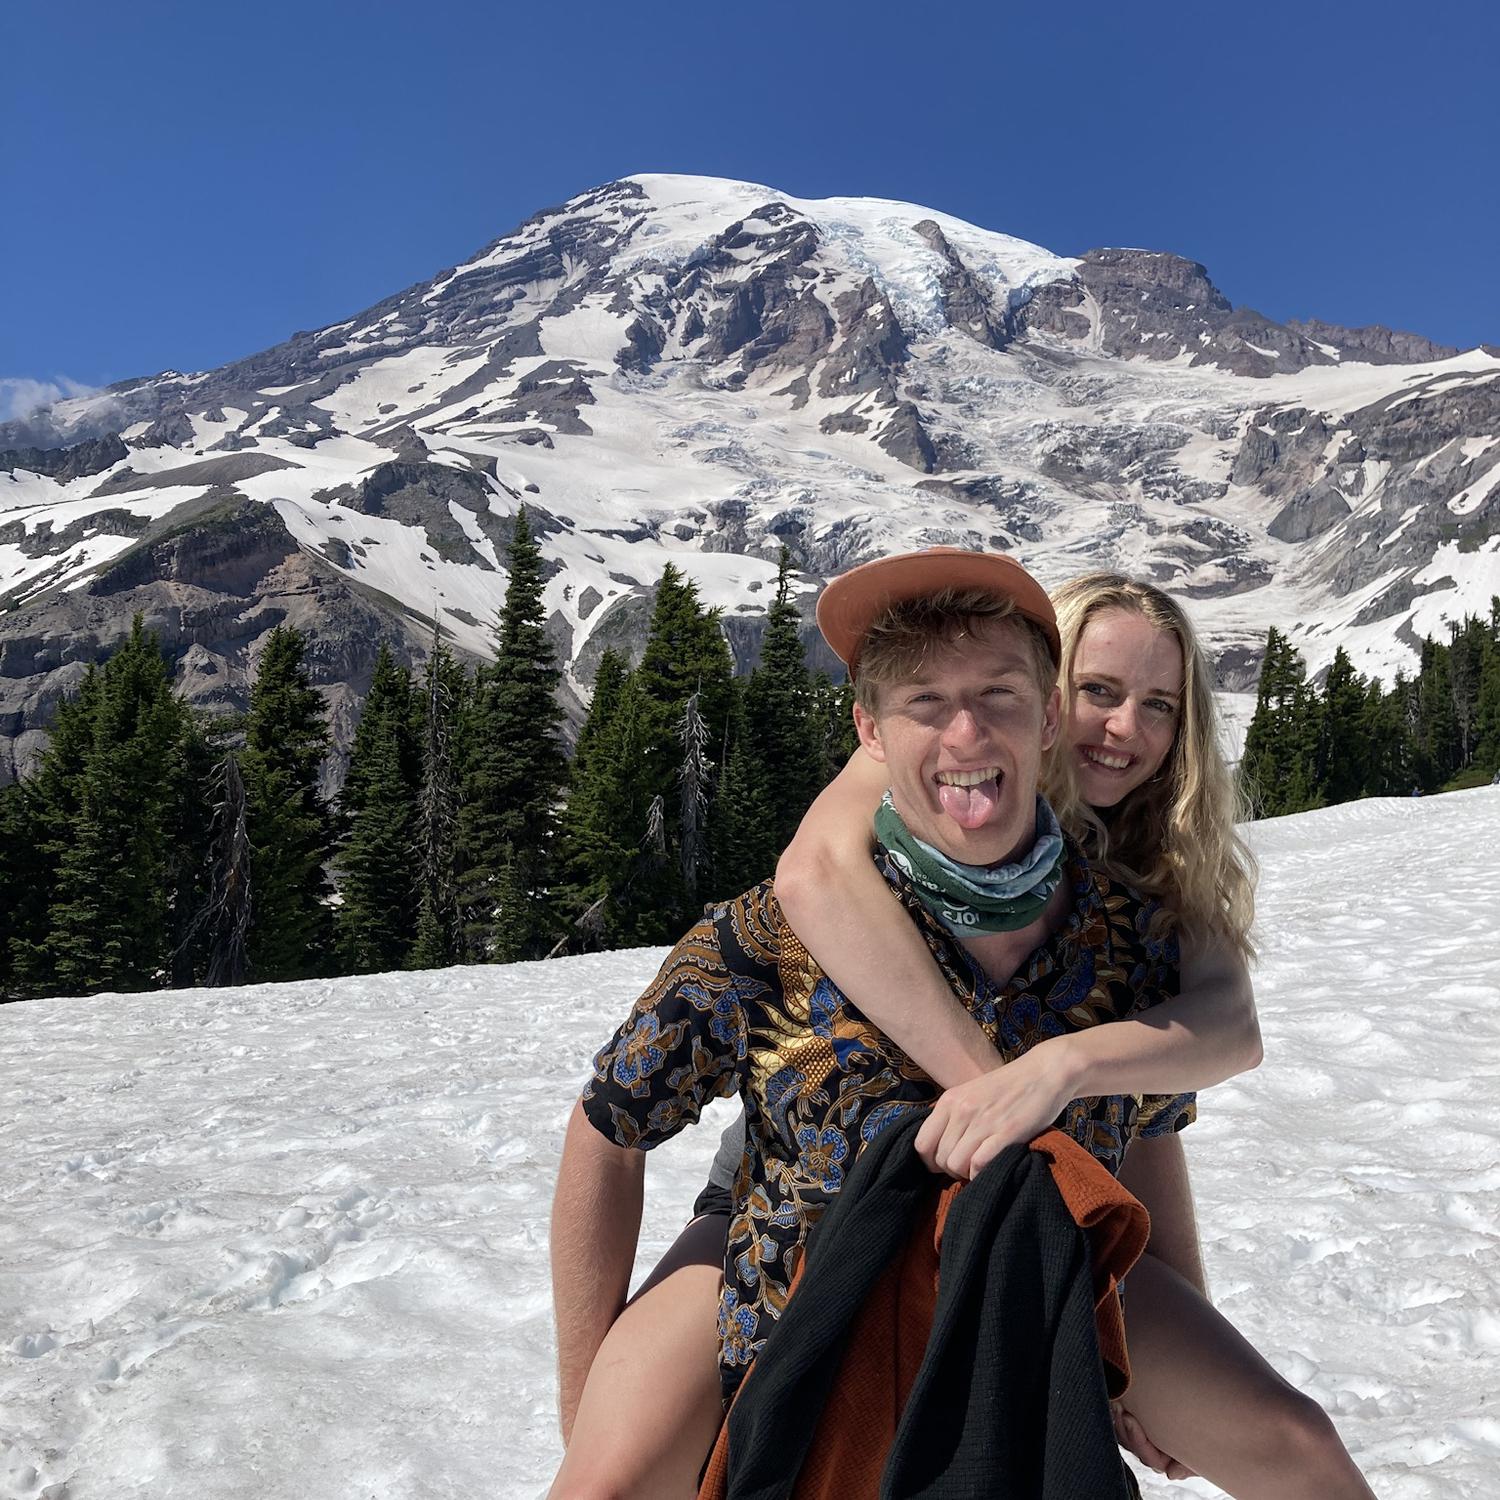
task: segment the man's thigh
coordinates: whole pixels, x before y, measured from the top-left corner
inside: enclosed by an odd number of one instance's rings
[[[722,1419],[716,1317],[727,1228],[726,1216],[710,1213],[690,1223],[610,1329],[590,1369],[565,1457],[548,1500],[588,1500],[601,1495],[617,1500],[690,1500]]]

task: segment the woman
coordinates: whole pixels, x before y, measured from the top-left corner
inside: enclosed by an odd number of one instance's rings
[[[777,892],[789,921],[832,980],[946,1089],[917,1143],[929,1163],[956,1176],[970,1176],[1002,1148],[1045,1129],[1073,1096],[1110,1092],[1171,1093],[1213,1084],[1259,1061],[1259,1041],[1245,967],[1252,902],[1249,858],[1235,835],[1233,785],[1216,744],[1207,666],[1182,610],[1161,591],[1111,575],[1092,575],[1065,585],[1054,597],[1063,640],[1065,728],[1052,791],[1059,807],[1086,805],[1073,836],[1131,884],[1162,897],[1175,917],[1182,956],[1182,994],[1140,1019],[1097,1026],[1069,1038],[1070,1068],[1059,1070],[1049,1041],[1000,1068],[992,1045],[945,985],[914,925],[889,921],[888,888],[868,857],[871,818],[884,786],[879,767],[860,754],[818,801],[777,871]],[[1171,1135],[1133,1145],[1121,1177],[1154,1210],[1151,1252],[1131,1274],[1127,1313],[1135,1381],[1117,1421],[1126,1446],[1174,1478],[1198,1470],[1241,1500],[1370,1496],[1323,1412],[1279,1378],[1207,1302],[1180,1145]],[[577,1433],[552,1494],[688,1494],[719,1419],[713,1317],[727,1220],[711,1212],[696,1218],[606,1338],[579,1404]],[[1079,1043],[1088,1049],[1084,1073],[1078,1071]]]

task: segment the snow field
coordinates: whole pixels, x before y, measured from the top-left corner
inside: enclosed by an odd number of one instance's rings
[[[532,964],[220,990],[32,1002],[0,1008],[0,1101],[8,1147],[0,1166],[0,1494],[7,1500],[170,1500],[539,1496],[557,1462],[546,1241],[548,1206],[565,1122],[590,1057],[653,973],[660,949]],[[1253,839],[1263,863],[1260,992],[1268,1059],[1260,1070],[1204,1095],[1200,1121],[1186,1135],[1216,1301],[1285,1375],[1328,1407],[1382,1500],[1487,1500],[1500,1491],[1500,1003],[1500,791],[1485,789],[1427,800],[1364,802],[1257,825]],[[704,1176],[727,1105],[651,1155],[638,1279],[675,1235]],[[1146,1480],[1147,1500],[1215,1491]]]

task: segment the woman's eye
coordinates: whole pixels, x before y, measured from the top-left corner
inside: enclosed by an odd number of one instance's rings
[[[1175,705],[1165,700],[1157,699],[1150,699],[1145,702],[1144,706],[1154,713],[1164,716],[1175,713]]]
[[[1087,682],[1079,685],[1079,692],[1096,697],[1109,696],[1109,689],[1102,684]]]

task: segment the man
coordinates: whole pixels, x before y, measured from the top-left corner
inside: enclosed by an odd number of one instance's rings
[[[1008,557],[937,549],[867,564],[831,582],[819,603],[819,626],[852,673],[861,746],[888,769],[891,793],[877,820],[881,867],[901,910],[921,928],[953,989],[1009,1061],[1044,1036],[1134,1014],[1168,997],[1176,947],[1151,937],[1154,907],[1086,868],[1036,794],[1042,758],[1058,735],[1058,629],[1044,590]],[[807,1236],[865,1145],[904,1112],[936,1097],[932,1080],[845,1001],[783,922],[769,881],[710,911],[677,945],[630,1016],[602,1049],[569,1128],[553,1221],[554,1269],[565,1429],[592,1360],[622,1303],[638,1230],[644,1152],[695,1119],[708,1099],[738,1092],[746,1102],[747,1138],[724,1257],[717,1342],[724,1392],[731,1395],[782,1309]],[[1114,1171],[1132,1137],[1171,1131],[1191,1117],[1191,1098],[1117,1096],[1073,1101],[1061,1124]]]

